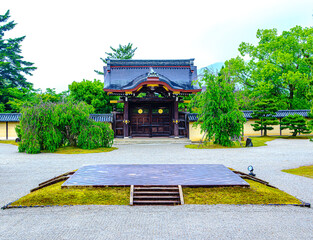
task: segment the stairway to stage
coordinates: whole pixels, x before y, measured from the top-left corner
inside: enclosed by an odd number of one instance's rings
[[[184,204],[182,189],[181,185],[175,186],[146,186],[148,185],[141,186],[135,185],[131,185],[130,198],[130,205],[180,205]]]

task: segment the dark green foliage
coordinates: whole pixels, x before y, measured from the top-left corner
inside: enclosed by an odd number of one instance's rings
[[[108,123],[99,122],[95,122],[91,119],[88,124],[81,127],[81,129],[80,133],[78,137],[78,147],[79,147],[83,149],[93,149],[103,147],[111,147],[113,143],[114,136],[114,132],[113,131]]]
[[[288,129],[292,131],[292,136],[297,136],[298,133],[307,134],[308,134],[311,132],[308,127],[307,124],[307,122],[304,117],[298,114],[293,114],[295,115],[289,115],[283,118],[281,122],[281,130]]]
[[[206,70],[201,81],[205,82],[206,91],[196,95],[194,102],[195,101],[198,107],[198,111],[199,115],[197,124],[201,124],[201,130],[205,135],[205,139],[209,141],[214,138],[214,144],[219,144],[223,146],[232,146],[234,139],[238,140],[242,133],[243,125],[245,119],[242,112],[238,110],[238,106],[233,92],[234,90],[234,85],[228,81],[227,77],[223,76],[216,76]]]
[[[31,62],[24,61],[21,52],[21,42],[24,40],[25,36],[17,38],[13,38],[4,39],[5,32],[12,30],[16,25],[13,20],[8,22],[10,16],[9,9],[4,15],[0,15],[0,112],[12,112],[13,110],[8,102],[14,99],[18,99],[22,96],[21,92],[26,91],[32,89],[32,84],[26,81],[25,75],[33,75],[30,73],[36,69]]]
[[[111,129],[108,129],[108,125],[100,123],[96,123],[89,119],[89,114],[93,111],[92,107],[83,102],[75,103],[68,101],[69,102],[55,103],[43,103],[30,107],[23,108],[20,122],[20,126],[17,127],[18,135],[22,140],[19,146],[19,152],[38,153],[44,150],[51,152],[56,151],[59,147],[68,145],[72,146],[76,146],[82,130],[88,129],[92,129],[94,124],[100,131],[96,131],[96,136],[89,135],[84,138],[85,143],[84,148],[88,148],[90,147],[95,148],[95,138],[98,145],[101,146],[111,147],[113,139],[113,134]],[[89,145],[85,145],[89,141],[93,143]]]
[[[76,101],[83,101],[90,105],[95,109],[95,113],[109,113],[113,110],[113,106],[114,105],[110,104],[110,99],[106,92],[103,91],[104,85],[103,81],[97,80],[92,81],[86,80],[84,80],[80,82],[73,82],[69,86],[69,98]]]
[[[110,47],[113,52],[111,53],[105,52],[105,53],[107,56],[107,58],[105,59],[101,58],[100,58],[105,65],[107,63],[106,59],[133,59],[131,58],[134,56],[135,52],[137,49],[137,47],[133,49],[133,44],[131,43],[126,44],[128,45],[123,45],[119,44],[119,47],[116,49],[111,46]],[[100,71],[96,70],[93,70],[100,75],[104,75],[104,73]]]
[[[267,136],[267,131],[273,129],[272,125],[278,125],[279,121],[274,117],[276,113],[278,110],[273,99],[265,99],[255,104],[255,109],[251,115],[254,119],[260,119],[255,121],[255,124],[250,124],[254,127],[253,130],[256,131],[264,131],[264,136]]]

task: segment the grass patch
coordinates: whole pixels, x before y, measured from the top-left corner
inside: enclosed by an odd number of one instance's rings
[[[15,202],[10,205],[15,206],[23,205],[21,206],[50,205],[125,205],[129,204],[129,199],[130,191],[129,187],[115,187],[93,188],[74,188],[66,189],[68,188],[61,189],[61,185],[65,182],[63,181],[47,187],[40,189],[25,196],[21,198]]]
[[[201,145],[197,144],[193,144],[185,145],[186,148],[195,149],[217,149],[236,148],[240,148],[245,147],[245,141],[241,141],[241,145],[237,142],[235,142],[233,146],[229,147],[226,147],[218,144],[214,144],[211,142],[209,143],[205,143]],[[249,137],[253,140],[252,141],[254,147],[267,146],[266,142],[271,141],[277,139],[277,137]]]
[[[130,187],[124,187],[84,188],[70,188],[60,189],[64,181],[36,191],[29,194],[12,203],[11,206],[17,206],[56,205],[128,205],[129,201]],[[250,180],[245,180],[250,184],[251,188],[235,187],[224,187],[202,188],[183,188],[184,198],[185,204],[302,204],[299,200],[292,196],[280,190],[273,188],[264,185]]]
[[[286,169],[281,171],[288,173],[301,176],[309,178],[312,178],[313,180],[313,165],[309,165],[311,166],[302,166],[298,168],[290,169]]]
[[[15,142],[15,140],[0,140],[0,143],[5,144],[10,144],[18,146],[18,143]]]
[[[183,188],[184,198],[185,204],[302,204],[299,200],[292,196],[278,189],[272,188],[256,182],[249,180],[245,180],[250,184],[250,188],[234,187],[203,188]]]
[[[109,148],[105,148],[89,149],[82,149],[77,147],[67,146],[66,147],[62,147],[56,150],[54,153],[59,154],[82,154],[95,153],[110,152],[119,148],[114,147]],[[41,151],[45,153],[49,153],[51,152],[45,151]]]

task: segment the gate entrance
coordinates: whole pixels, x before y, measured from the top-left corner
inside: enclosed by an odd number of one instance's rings
[[[169,136],[172,134],[172,130],[171,121],[172,117],[171,104],[161,103],[141,104],[131,105],[130,110],[130,135],[136,137],[148,137],[165,136]]]

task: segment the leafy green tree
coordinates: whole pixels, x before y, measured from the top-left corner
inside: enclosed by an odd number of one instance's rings
[[[205,140],[210,142],[213,138],[215,144],[220,144],[224,146],[232,146],[234,139],[238,139],[242,135],[243,124],[245,121],[243,114],[238,108],[234,93],[234,84],[230,82],[227,76],[217,76],[205,70],[203,77],[200,81],[204,82],[206,89],[205,91],[196,95],[193,101],[198,106],[198,119],[197,124],[200,124],[201,128],[201,132],[205,134]]]
[[[250,124],[254,127],[253,130],[256,131],[262,131],[264,132],[264,136],[267,136],[267,131],[269,130],[273,130],[272,124],[273,125],[278,125],[279,121],[274,117],[276,113],[278,110],[273,99],[265,99],[255,104],[255,109],[251,115],[251,116],[256,119],[260,119],[255,121],[255,124]]]
[[[9,9],[4,15],[0,15],[0,107],[1,111],[9,112],[13,111],[8,101],[12,100],[21,96],[17,91],[26,91],[32,89],[32,84],[27,81],[25,75],[32,75],[31,71],[33,71],[37,68],[33,66],[33,63],[23,60],[23,56],[21,54],[21,43],[25,38],[25,36],[16,38],[10,38],[6,39],[4,36],[6,32],[12,30],[17,24],[13,21],[8,21],[10,17]]]
[[[106,52],[104,53],[108,56],[105,59],[101,58],[100,58],[105,65],[107,63],[106,59],[124,59],[132,59],[133,55],[134,57],[135,52],[137,49],[137,47],[133,49],[133,44],[131,43],[126,44],[128,45],[121,45],[120,43],[118,48],[113,48],[111,45],[110,48],[113,51],[110,53]],[[104,75],[104,73],[100,71],[96,70],[93,70],[100,75]]]
[[[40,104],[41,103],[45,103],[49,102],[56,103],[60,102],[66,99],[68,94],[67,91],[62,92],[60,93],[56,93],[55,89],[47,88],[45,92],[43,92],[40,90],[28,90],[24,89],[19,91],[19,90],[15,88],[10,90],[17,92],[13,94],[17,95],[16,96],[20,94],[20,96],[11,99],[8,103],[10,105],[14,112],[20,112],[22,108],[27,106],[29,107]]]
[[[288,31],[284,31],[279,35],[276,29],[257,30],[258,45],[254,45],[244,42],[240,44],[239,51],[242,56],[249,56],[250,60],[245,62],[241,56],[230,60],[225,63],[225,71],[229,74],[231,79],[240,85],[246,97],[252,99],[255,103],[264,98],[274,98],[280,109],[305,109],[309,108],[310,102],[309,92],[312,91],[313,71],[313,27],[305,28],[297,26]]]
[[[73,82],[69,86],[69,98],[76,101],[83,101],[90,105],[95,109],[95,113],[109,113],[113,110],[113,106],[110,102],[110,98],[107,94],[107,93],[103,91],[104,85],[103,81],[97,80],[92,81],[86,80],[84,80],[80,82]],[[117,98],[115,97],[110,97],[113,98]]]
[[[79,145],[81,148],[90,149],[100,147],[111,147],[113,143],[114,134],[112,129],[110,129],[109,124],[101,123],[97,123],[89,118],[89,114],[93,112],[93,108],[89,105],[83,102],[75,103],[68,101],[67,102],[57,103],[48,102],[29,107],[24,107],[22,110],[22,116],[20,122],[16,129],[17,132],[22,141],[19,145],[19,152],[38,153],[44,150],[52,152],[56,151],[59,147],[68,145],[73,146]]]
[[[297,136],[298,133],[307,134],[308,134],[311,132],[308,127],[306,119],[302,116],[298,114],[293,114],[295,115],[289,115],[283,118],[281,122],[281,130],[288,129],[292,131],[292,136]]]

